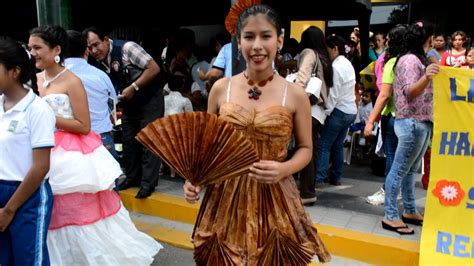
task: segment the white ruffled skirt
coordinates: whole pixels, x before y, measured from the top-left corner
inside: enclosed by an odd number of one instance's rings
[[[153,261],[154,257],[163,246],[149,236],[137,230],[117,193],[113,189],[115,180],[122,172],[119,165],[116,161],[103,146],[99,136],[92,132],[87,135],[78,135],[58,130],[55,134],[55,147],[52,152],[49,177],[54,197],[52,215],[48,233],[47,241],[51,264],[60,266],[79,265],[150,265]]]

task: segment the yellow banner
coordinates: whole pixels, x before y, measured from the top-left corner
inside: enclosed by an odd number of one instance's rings
[[[420,265],[474,265],[474,71],[467,69],[461,69],[446,67],[441,67],[440,73],[434,77],[434,132],[432,145],[430,179],[429,183],[420,249]]]

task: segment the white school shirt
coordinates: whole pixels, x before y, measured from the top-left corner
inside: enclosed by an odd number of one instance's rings
[[[4,102],[4,96],[0,95],[0,180],[13,181],[22,181],[30,169],[33,163],[32,150],[36,148],[54,147],[54,130],[56,121],[54,113],[47,103],[30,90],[14,107],[5,112],[3,104]]]

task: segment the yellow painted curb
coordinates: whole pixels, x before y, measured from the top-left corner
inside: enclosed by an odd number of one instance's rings
[[[146,199],[136,199],[135,196],[138,192],[138,188],[129,188],[129,189],[120,191],[119,193],[125,207],[129,210],[135,212],[153,216],[157,216],[171,220],[190,224],[194,224],[199,210],[200,204],[188,204],[184,198],[178,197],[161,193],[154,193]]]
[[[138,230],[147,234],[162,243],[164,243],[180,248],[191,250],[193,249],[193,245],[191,241],[191,233],[171,229],[152,224],[142,222],[134,219],[133,221]]]
[[[365,233],[326,225],[313,224],[318,229],[318,233],[331,254],[364,262],[377,265],[418,265],[419,255],[419,243],[414,241],[403,240],[369,233]]]
[[[331,254],[364,262],[377,265],[418,265],[419,251],[419,243],[414,241],[409,241],[367,233],[360,232],[326,225],[314,224],[317,229],[320,236]],[[130,189],[119,192],[126,208],[131,211],[164,218],[194,225],[200,204],[189,204],[183,198],[159,193],[155,193],[146,199],[134,199],[137,189]],[[142,222],[134,221],[139,229],[158,240],[180,248],[192,249],[191,234],[154,225],[147,224]]]

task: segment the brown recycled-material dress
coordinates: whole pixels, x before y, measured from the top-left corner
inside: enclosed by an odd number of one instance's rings
[[[195,247],[194,258],[197,265],[307,265],[316,253],[321,262],[327,262],[331,258],[306,212],[300,199],[296,184],[292,177],[288,177],[276,184],[265,184],[259,183],[254,179],[245,175],[208,186],[196,222],[193,235],[193,242]],[[230,84],[229,84],[227,100],[220,108],[220,117],[230,122],[253,141],[261,160],[270,160],[285,161],[287,154],[287,148],[292,135],[293,125],[293,115],[284,105],[286,97],[286,87],[281,106],[273,106],[261,111],[247,110],[237,104],[229,102]]]

